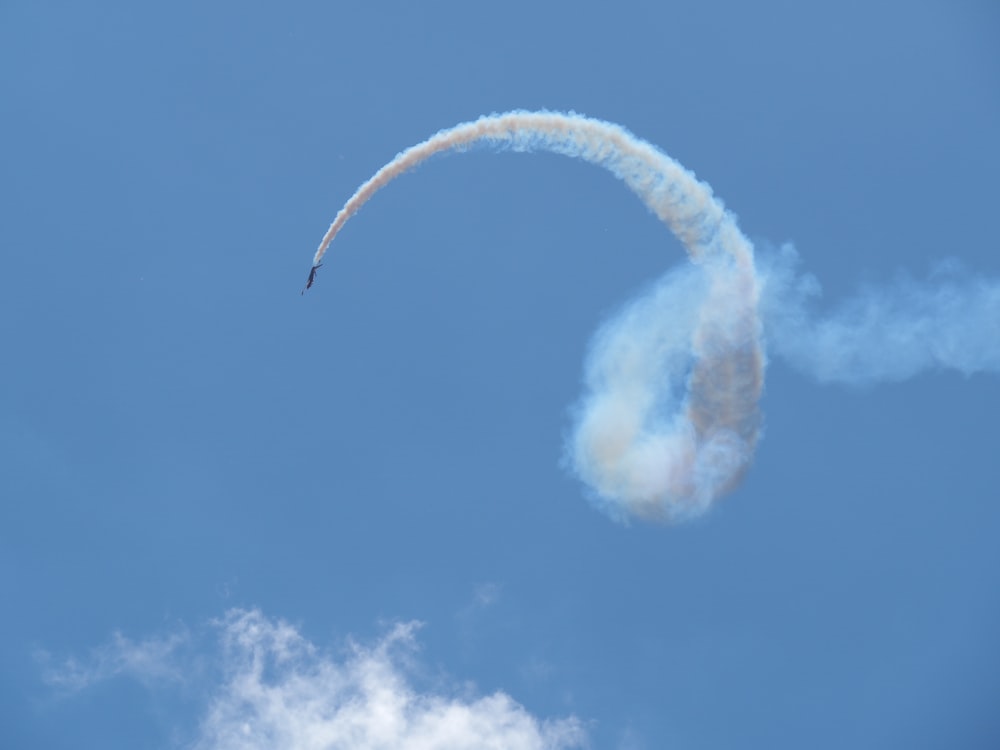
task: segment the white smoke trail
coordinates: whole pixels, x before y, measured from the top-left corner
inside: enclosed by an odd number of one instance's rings
[[[769,351],[822,381],[857,384],[904,379],[931,367],[956,369],[964,373],[1000,372],[1000,281],[972,278],[952,264],[939,269],[928,283],[901,280],[883,289],[868,289],[824,318],[810,310],[820,290],[815,278],[797,272],[798,257],[790,247],[765,258],[762,271],[755,268],[753,248],[709,188],[665,154],[616,125],[573,114],[518,112],[488,116],[450,128],[398,154],[352,195],[325,234],[314,257],[314,271],[339,230],[380,188],[435,154],[480,143],[520,151],[545,150],[579,158],[604,167],[626,183],[685,245],[693,264],[671,274],[602,327],[590,350],[586,374],[586,389],[568,447],[568,464],[594,491],[597,500],[612,516],[678,520],[698,515],[739,480],[750,462],[760,429],[758,403],[764,383],[763,318]]]
[[[757,310],[758,288],[751,243],[738,231],[735,220],[713,196],[711,188],[658,149],[613,124],[573,114],[517,112],[489,116],[447,129],[399,154],[359,188],[339,212],[314,254],[314,270],[340,229],[380,188],[435,154],[480,143],[521,151],[543,150],[567,155],[602,166],[624,181],[684,244],[692,261],[704,271],[701,282],[675,281],[629,308],[623,316],[605,328],[589,355],[588,387],[569,448],[570,463],[611,514],[674,521],[703,513],[714,499],[735,486],[748,465],[757,441],[764,361]],[[682,291],[689,325],[670,331],[673,321],[662,316],[672,292]],[[679,397],[677,383],[686,379],[686,389]]]

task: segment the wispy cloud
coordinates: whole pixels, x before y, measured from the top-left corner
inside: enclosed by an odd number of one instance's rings
[[[417,623],[398,623],[371,646],[351,641],[340,656],[321,650],[286,621],[268,618],[258,610],[233,609],[214,624],[218,635],[211,657],[217,664],[191,745],[195,750],[340,750],[460,750],[464,749],[553,750],[586,746],[584,723],[575,718],[538,719],[502,691],[479,697],[468,688],[421,690],[414,686]],[[178,635],[133,642],[116,633],[109,645],[97,649],[89,660],[65,663],[46,678],[54,686],[81,689],[111,675],[126,674],[149,684],[184,672],[187,655],[178,650]]]
[[[457,617],[464,626],[469,626],[474,619],[481,613],[497,605],[500,599],[502,591],[502,587],[499,583],[487,582],[476,585],[473,591],[471,599],[457,612]]]
[[[522,679],[528,682],[535,683],[543,682],[551,677],[554,671],[553,665],[548,661],[538,656],[532,656],[521,665],[519,669],[519,673]]]
[[[484,623],[487,618],[495,620],[496,614],[495,609],[500,601],[502,590],[501,584],[492,582],[487,582],[476,585],[469,600],[457,612],[455,617],[458,629],[458,637],[462,648],[463,656],[467,659],[472,659],[481,646],[481,641],[484,634]]]
[[[485,608],[495,603],[499,600],[502,589],[501,585],[496,583],[489,582],[477,585],[474,592],[474,605],[479,608]]]
[[[49,652],[39,651],[38,657],[43,666],[42,679],[49,686],[68,692],[79,691],[100,682],[119,676],[127,676],[146,684],[158,682],[180,681],[183,673],[179,667],[177,655],[178,649],[189,641],[189,635],[185,629],[170,634],[133,641],[119,632],[114,632],[108,642],[91,650],[88,656],[80,659],[71,657],[62,661],[56,661]]]

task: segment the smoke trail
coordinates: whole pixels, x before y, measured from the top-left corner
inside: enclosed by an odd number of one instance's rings
[[[703,274],[699,277],[675,276],[648,298],[641,300],[603,330],[591,352],[587,380],[588,387],[568,449],[570,463],[610,513],[671,521],[704,513],[713,500],[736,485],[748,465],[757,441],[764,361],[758,312],[758,286],[751,243],[739,232],[734,219],[713,196],[711,188],[664,153],[613,124],[573,114],[518,112],[489,116],[445,130],[399,154],[359,188],[338,213],[316,251],[312,267],[317,268],[331,242],[344,225],[380,188],[435,154],[480,143],[520,151],[548,150],[603,166],[621,180],[673,231]],[[662,316],[673,291],[688,301],[686,335],[678,336],[671,319]],[[686,379],[686,390],[678,396],[678,384]]]

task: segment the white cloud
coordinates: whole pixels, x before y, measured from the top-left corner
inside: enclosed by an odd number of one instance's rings
[[[196,748],[219,750],[250,750],[258,748],[314,750],[353,749],[452,750],[482,748],[538,750],[582,746],[585,736],[581,722],[572,718],[549,721],[538,721],[503,692],[480,698],[417,692],[407,678],[405,663],[415,647],[415,623],[397,625],[373,648],[354,644],[342,661],[322,654],[286,622],[268,620],[258,611],[232,610],[222,622],[226,674],[207,711]]]
[[[39,657],[44,666],[42,678],[45,683],[58,689],[73,692],[89,687],[94,684],[122,675],[131,677],[146,684],[165,681],[181,681],[182,673],[177,664],[177,650],[189,640],[186,631],[134,641],[116,631],[107,643],[92,650],[89,656],[82,660],[70,658],[54,666],[51,655],[46,652],[40,652]]]
[[[582,722],[573,717],[550,720],[539,720],[503,692],[477,697],[468,690],[419,690],[413,686],[416,623],[397,624],[372,647],[352,642],[340,657],[321,651],[286,621],[268,619],[258,610],[233,609],[215,623],[220,637],[217,678],[207,690],[192,747],[196,750],[460,750],[554,750],[583,747],[587,739]],[[182,635],[134,642],[116,633],[109,644],[97,650],[87,664],[68,662],[48,677],[49,684],[77,689],[118,674],[128,674],[148,684],[185,675],[184,655],[177,652]],[[204,680],[204,670],[193,670]]]

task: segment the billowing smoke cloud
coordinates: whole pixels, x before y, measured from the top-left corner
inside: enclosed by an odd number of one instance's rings
[[[454,126],[402,152],[366,181],[340,210],[314,255],[313,272],[345,223],[382,187],[435,154],[480,143],[514,151],[544,150],[579,158],[606,168],[625,183],[684,244],[692,264],[671,274],[602,327],[589,351],[585,393],[578,408],[565,462],[591,489],[596,502],[612,516],[675,521],[699,515],[740,480],[750,463],[759,435],[759,400],[763,389],[765,337],[769,351],[823,381],[858,383],[905,378],[934,365],[963,371],[1000,370],[1000,284],[976,281],[950,269],[922,284],[905,280],[883,290],[870,290],[823,318],[811,312],[819,288],[814,278],[798,273],[794,252],[788,249],[767,259],[762,272],[755,267],[753,248],[707,185],[662,152],[616,125],[573,114],[512,112]]]
[[[193,656],[198,649],[187,632],[135,642],[118,635],[107,645],[96,650],[90,659],[47,668],[45,678],[53,686],[78,690],[121,674],[148,684],[183,681],[192,677],[210,685],[203,697],[202,718],[190,746],[198,750],[545,750],[558,750],[586,746],[586,735],[582,722],[574,718],[539,720],[501,691],[481,698],[469,694],[468,686],[459,691],[418,691],[411,680],[416,624],[397,624],[373,647],[353,643],[340,659],[320,650],[287,622],[266,618],[260,611],[235,609],[216,623],[222,647],[211,658]]]

